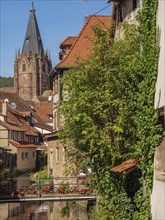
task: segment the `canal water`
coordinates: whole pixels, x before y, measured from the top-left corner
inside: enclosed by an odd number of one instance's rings
[[[78,201],[74,202],[69,201],[67,202],[32,202],[10,203],[5,203],[0,204],[0,220],[88,220],[87,207],[87,201]],[[9,180],[7,180],[7,185],[5,185],[4,189],[9,188],[11,192],[17,187],[17,188],[29,186],[30,182],[30,181],[29,177],[25,175],[21,175],[15,179]],[[2,188],[1,186],[1,191],[3,191]]]
[[[74,202],[48,202],[40,203],[42,202],[38,202],[10,203],[0,204],[0,220],[88,220],[87,208],[87,202],[83,201],[77,202],[78,201]]]

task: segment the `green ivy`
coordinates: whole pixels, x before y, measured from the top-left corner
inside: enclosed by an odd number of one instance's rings
[[[150,198],[152,186],[153,172],[153,160],[155,148],[161,139],[162,135],[162,129],[159,123],[157,111],[154,107],[155,86],[158,69],[159,48],[157,44],[156,14],[157,10],[157,0],[143,0],[143,9],[139,16],[140,26],[122,24],[125,31],[125,37],[117,40],[109,39],[110,34],[97,28],[94,29],[96,36],[93,52],[88,60],[80,62],[79,68],[68,71],[63,77],[63,82],[64,94],[69,94],[69,100],[61,105],[60,112],[64,115],[65,121],[64,127],[60,132],[60,137],[68,146],[68,152],[70,156],[80,161],[80,166],[86,165],[92,167],[93,178],[92,180],[93,186],[101,197],[99,205],[104,211],[104,219],[109,219],[122,220],[129,219],[150,219]],[[126,175],[116,175],[109,170],[127,159],[139,159],[140,163],[138,169]],[[145,182],[145,197],[142,185],[142,172],[144,172]],[[142,51],[140,51],[140,43],[142,47]]]

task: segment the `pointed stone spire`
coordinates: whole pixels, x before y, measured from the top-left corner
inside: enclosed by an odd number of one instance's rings
[[[18,59],[20,56],[20,47],[18,50]]]
[[[16,62],[18,57],[17,56],[17,50],[15,50],[15,60]]]
[[[48,59],[51,60],[51,56],[50,51],[49,49]]]
[[[31,54],[35,54],[39,55],[41,52],[41,55],[44,55],[44,50],[43,46],[39,29],[35,13],[34,4],[32,0],[32,6],[30,10],[30,14],[27,28],[25,36],[24,44],[23,45],[22,54],[30,55]]]

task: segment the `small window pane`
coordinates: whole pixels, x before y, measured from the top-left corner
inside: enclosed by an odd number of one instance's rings
[[[24,159],[24,152],[22,152],[22,157],[21,155],[23,161]]]

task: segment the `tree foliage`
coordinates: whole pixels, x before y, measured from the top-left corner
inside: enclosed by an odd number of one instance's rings
[[[0,75],[0,88],[5,87],[13,87],[14,85],[14,78],[12,77],[1,77]]]
[[[70,156],[81,161],[86,161],[85,165],[92,166],[94,186],[103,199],[101,204],[112,219],[150,219],[150,196],[152,184],[153,170],[153,161],[154,149],[158,144],[161,137],[161,127],[158,121],[158,116],[154,106],[154,101],[155,85],[157,73],[158,55],[159,49],[156,42],[156,13],[157,5],[155,0],[151,0],[152,4],[152,9],[148,8],[149,0],[145,0],[143,4],[143,10],[140,16],[141,26],[137,27],[134,25],[122,24],[125,31],[124,38],[113,41],[105,31],[95,28],[97,39],[94,43],[94,48],[88,60],[81,62],[79,68],[69,70],[63,77],[63,82],[64,94],[69,94],[69,98],[67,102],[62,103],[60,110],[65,119],[64,127],[60,132],[61,139],[68,145]],[[116,175],[110,172],[111,168],[119,164],[126,159],[136,159],[140,160],[139,169],[126,176],[122,175]],[[144,198],[143,194],[141,172],[145,171],[146,187],[146,194]],[[140,54],[140,43],[143,47],[143,51]]]

